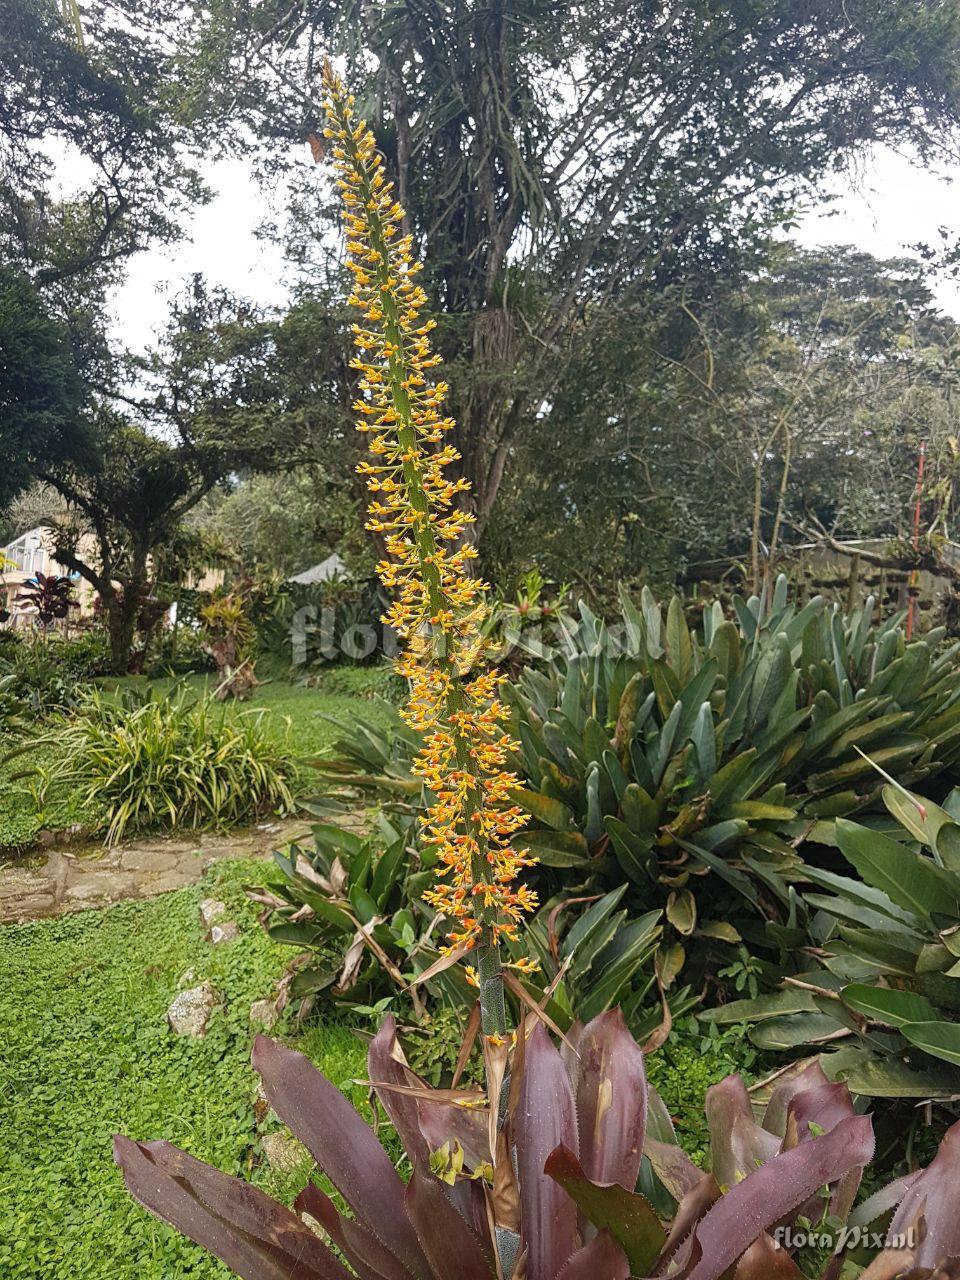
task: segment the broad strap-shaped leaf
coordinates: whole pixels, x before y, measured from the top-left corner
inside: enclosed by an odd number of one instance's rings
[[[619,1007],[596,1016],[583,1030],[578,1042],[579,1068],[576,1089],[576,1103],[579,1128],[579,1159],[586,1176],[597,1183],[616,1183],[632,1192],[636,1185],[642,1159],[647,1110],[647,1090],[643,1052],[627,1028],[622,1012]]]
[[[682,1267],[690,1267],[699,1259],[702,1253],[693,1231],[695,1224],[701,1221],[708,1209],[721,1198],[721,1190],[711,1174],[701,1174],[699,1181],[680,1198],[667,1240],[656,1264],[656,1272],[658,1276],[669,1270],[671,1274],[677,1274]]]
[[[404,1149],[412,1162],[428,1163],[430,1148],[421,1130],[418,1098],[410,1094],[377,1085],[388,1085],[427,1089],[427,1084],[411,1070],[407,1064],[396,1036],[396,1019],[389,1014],[368,1046],[367,1063],[368,1076],[381,1105],[400,1136]]]
[[[644,1150],[657,1177],[675,1199],[679,1201],[697,1186],[704,1177],[703,1171],[695,1165],[679,1146],[652,1138],[648,1133],[645,1141]]]
[[[562,1144],[577,1153],[579,1147],[574,1097],[563,1061],[542,1024],[538,1022],[526,1042],[523,1075],[511,1121],[511,1132],[516,1149],[521,1208],[522,1239],[527,1251],[527,1280],[554,1280],[561,1267],[574,1252],[576,1242],[577,1212],[574,1203],[560,1185],[544,1172],[548,1155]]]
[[[855,1114],[852,1099],[845,1083],[826,1083],[798,1092],[790,1102],[783,1144],[784,1151],[810,1140],[820,1132],[829,1132],[840,1123]]]
[[[557,1275],[556,1280],[629,1280],[630,1269],[626,1256],[608,1232],[604,1231],[570,1257]]]
[[[849,1008],[873,1021],[898,1029],[907,1023],[936,1021],[936,1009],[926,998],[913,992],[861,984],[851,984],[844,987],[840,993],[844,1002]]]
[[[350,1280],[349,1272],[295,1214],[246,1182],[223,1174],[165,1142],[139,1143],[118,1135],[114,1140],[114,1156],[129,1191],[140,1204],[226,1264],[244,1280]]]
[[[884,835],[844,819],[838,819],[836,823],[837,840],[841,851],[865,882],[886,893],[895,904],[924,918],[936,913],[955,919],[960,911],[960,877],[937,866],[933,862]]]
[[[956,1066],[960,1066],[960,1024],[938,1020],[924,1022],[908,1023],[901,1026],[901,1032],[908,1041],[928,1054],[951,1063]]]
[[[483,1243],[445,1193],[444,1185],[428,1169],[417,1163],[406,1189],[406,1209],[427,1257],[435,1280],[447,1280],[451,1276],[461,1280],[494,1280],[495,1272],[489,1242]]]
[[[328,1196],[313,1183],[309,1183],[294,1201],[295,1210],[313,1217],[328,1234],[361,1280],[418,1280],[376,1235],[362,1224],[339,1213]]]
[[[917,1244],[914,1261],[917,1268],[933,1268],[943,1261],[960,1257],[960,1122],[956,1122],[947,1132],[933,1161],[909,1187],[890,1223],[887,1240],[892,1245],[896,1237],[917,1228],[922,1219],[923,1230],[916,1232]]]
[[[350,1206],[358,1220],[382,1239],[413,1272],[425,1269],[425,1257],[404,1209],[404,1187],[392,1163],[369,1126],[363,1121],[347,1098],[302,1055],[263,1036],[258,1036],[253,1047],[252,1064],[262,1077],[266,1099],[279,1118],[301,1140]]]
[[[646,1275],[666,1243],[666,1233],[652,1207],[645,1197],[614,1183],[600,1183],[589,1178],[572,1152],[562,1146],[551,1152],[544,1170],[562,1186],[575,1202],[584,1216],[596,1229],[608,1231],[625,1253],[630,1265],[630,1275]]]
[[[802,1205],[823,1185],[836,1182],[851,1170],[864,1167],[873,1156],[874,1142],[871,1121],[865,1117],[856,1117],[840,1122],[831,1132],[774,1157],[728,1191],[706,1214],[696,1229],[696,1238],[702,1250],[702,1257],[690,1273],[687,1280],[718,1280],[768,1228]]]

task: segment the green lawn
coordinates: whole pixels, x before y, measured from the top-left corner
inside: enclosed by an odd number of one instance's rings
[[[268,995],[292,952],[268,941],[241,890],[242,883],[263,882],[269,863],[232,863],[213,868],[203,884],[149,901],[119,904],[110,909],[0,930],[0,1224],[0,1275],[10,1280],[208,1280],[228,1276],[226,1269],[142,1211],[127,1195],[111,1159],[111,1135],[118,1130],[138,1138],[166,1138],[223,1169],[250,1178],[290,1198],[304,1178],[278,1178],[263,1162],[253,1110],[256,1080],[248,1061],[254,1032],[248,1020],[251,1001]],[[204,1040],[176,1037],[166,1027],[165,1012],[182,974],[192,966],[198,981],[209,978],[225,998]],[[337,1084],[365,1075],[363,1048],[344,1026],[319,1026],[298,1043]],[[222,898],[244,930],[238,941],[214,949],[203,938],[197,903],[207,894]],[[352,1089],[352,1097],[363,1106],[363,1090]]]
[[[304,762],[326,751],[334,737],[335,729],[321,717],[328,714],[349,718],[361,706],[365,715],[376,717],[374,696],[389,694],[394,677],[389,667],[332,667],[320,674],[316,687],[308,688],[279,679],[269,681],[256,690],[251,702],[240,705],[249,710],[262,708],[272,732],[289,744],[291,754]],[[60,830],[76,824],[91,828],[98,826],[99,814],[83,809],[69,789],[57,780],[56,749],[43,746],[0,767],[0,854],[22,852],[35,844],[41,829]],[[108,688],[123,689],[151,685],[158,690],[170,690],[177,681],[166,679],[148,681],[142,677],[131,677],[102,683]],[[198,676],[187,679],[189,686],[199,690],[210,686],[215,677]],[[309,769],[302,773],[302,788],[309,792]],[[20,776],[31,770],[40,770],[41,777]],[[43,791],[38,804],[38,787]]]

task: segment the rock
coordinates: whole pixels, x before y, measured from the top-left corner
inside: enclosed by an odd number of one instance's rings
[[[278,1021],[279,1015],[274,1001],[269,999],[263,999],[254,1002],[251,1006],[249,1015],[251,1023],[261,1026],[265,1030],[272,1030]]]
[[[227,909],[225,903],[219,900],[207,898],[200,902],[199,907],[202,920],[205,926],[209,927],[213,922],[225,914]]]
[[[195,970],[192,966],[184,972],[178,980],[177,985],[178,990],[182,990],[196,983],[196,974]]]
[[[176,856],[161,850],[131,848],[122,852],[120,858],[120,866],[125,870],[143,872],[162,872],[167,871],[176,866]]]
[[[240,934],[239,926],[234,921],[226,921],[222,924],[214,925],[210,932],[210,940],[213,945],[219,945],[231,942],[237,939]]]
[[[19,898],[11,898],[0,903],[0,923],[21,923],[51,915],[55,908],[56,900],[52,893],[27,894]]]
[[[217,1002],[217,993],[210,982],[205,982],[199,985],[183,991],[173,1000],[167,1011],[167,1021],[172,1031],[176,1034],[200,1038],[205,1035],[208,1023]]]
[[[136,881],[128,874],[113,871],[91,870],[80,874],[75,883],[65,890],[65,899],[75,903],[101,903],[105,900],[112,901],[135,895],[137,891]]]
[[[270,1166],[279,1172],[290,1173],[298,1171],[310,1158],[309,1154],[301,1143],[290,1135],[281,1131],[263,1134],[261,1140],[265,1156]]]

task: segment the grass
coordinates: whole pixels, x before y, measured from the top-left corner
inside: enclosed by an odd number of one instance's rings
[[[305,763],[328,750],[336,731],[320,717],[327,715],[351,717],[362,704],[365,714],[376,717],[376,706],[370,701],[376,694],[387,695],[394,677],[388,667],[334,667],[320,673],[315,687],[303,687],[278,678],[262,685],[245,708],[263,708],[267,726],[301,764],[295,789],[309,795],[311,774]],[[77,796],[57,780],[56,751],[43,747],[0,767],[0,853],[16,854],[34,847],[42,830],[60,831],[76,825],[91,831],[103,826],[103,814],[81,804]],[[169,691],[178,682],[168,678],[148,682],[142,677],[102,682],[107,690],[140,687],[150,682],[156,690]],[[212,686],[213,676],[188,677],[187,684],[198,691]],[[41,803],[37,803],[37,787],[46,773],[50,776]],[[39,770],[41,778],[19,777],[29,769]]]
[[[13,1280],[218,1280],[231,1274],[202,1251],[151,1218],[128,1197],[110,1156],[111,1135],[118,1130],[138,1138],[166,1138],[229,1172],[240,1174],[289,1199],[303,1184],[305,1174],[280,1177],[263,1164],[254,1112],[255,1078],[248,1061],[254,1032],[249,1021],[249,1004],[269,994],[291,953],[268,940],[240,886],[271,874],[266,863],[228,863],[212,869],[203,883],[162,897],[0,931],[0,1091],[4,1120],[0,1130],[0,1276]],[[198,982],[209,978],[224,998],[203,1040],[176,1037],[168,1030],[164,1015],[182,974],[193,967]],[[344,1026],[315,1026],[299,1044],[332,1080],[341,1083],[364,1075],[364,1049]],[[243,931],[238,941],[215,949],[203,939],[197,903],[211,894],[224,900]],[[363,1090],[347,1088],[362,1107]]]

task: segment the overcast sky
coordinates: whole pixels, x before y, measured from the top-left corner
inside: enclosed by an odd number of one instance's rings
[[[212,284],[220,284],[261,304],[281,303],[285,296],[282,255],[272,246],[255,238],[255,229],[269,211],[266,199],[241,158],[213,165],[204,175],[217,197],[194,215],[189,239],[172,249],[141,254],[130,263],[128,278],[113,299],[116,334],[130,348],[143,349],[163,324],[169,299],[196,270],[202,272]],[[863,161],[856,178],[835,181],[836,200],[827,211],[805,214],[793,236],[806,246],[836,243],[852,244],[881,257],[900,254],[911,244],[922,241],[937,243],[941,225],[960,235],[959,188],[947,178],[919,170],[904,157],[882,149]],[[949,313],[960,318],[960,283],[944,280],[936,288],[939,304]]]

